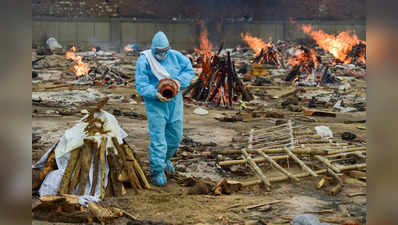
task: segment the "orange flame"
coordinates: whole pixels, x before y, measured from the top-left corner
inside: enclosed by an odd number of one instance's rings
[[[296,52],[295,57],[296,58],[290,58],[288,61],[289,64],[295,66],[300,64],[300,63],[308,61],[308,57],[305,56],[305,52],[302,50],[300,50]]]
[[[90,68],[87,63],[83,62],[82,60],[82,56],[75,56],[76,48],[74,45],[70,50],[66,52],[66,59],[70,59],[74,61],[75,63],[76,64],[72,66],[71,69],[77,77],[78,76],[86,75],[89,73],[90,69]]]
[[[132,48],[130,48],[126,46],[124,49],[126,52],[132,52],[135,50]]]
[[[365,57],[363,53],[361,51],[359,54],[359,57],[362,63],[366,63]]]
[[[314,49],[310,49],[310,55],[314,63],[314,68],[317,68],[318,66],[318,61],[315,50]]]
[[[198,53],[206,56],[210,56],[212,53],[212,49],[213,45],[212,44],[208,39],[208,31],[205,25],[204,21],[201,21],[201,27],[202,31],[199,38],[200,44],[200,49],[195,48],[194,50]]]
[[[318,67],[318,61],[316,53],[314,49],[310,49],[310,51],[311,52],[307,53],[303,50],[299,49],[296,52],[295,57],[289,58],[287,63],[293,66],[296,66],[300,64],[305,63],[305,67],[309,67],[309,63],[312,61],[314,65],[314,69]]]
[[[301,28],[304,32],[308,34],[317,42],[318,46],[333,55],[337,59],[346,64],[351,62],[351,58],[347,57],[347,56],[354,46],[364,42],[358,39],[357,35],[353,34],[351,35],[349,31],[341,32],[337,36],[332,34],[328,34],[321,30],[314,31],[311,25],[302,25]]]
[[[246,41],[249,46],[256,54],[256,56],[259,55],[262,49],[266,50],[270,47],[272,47],[272,44],[270,43],[266,43],[261,39],[253,36],[252,37],[250,33],[246,33],[246,34],[241,33],[241,38],[245,41]]]

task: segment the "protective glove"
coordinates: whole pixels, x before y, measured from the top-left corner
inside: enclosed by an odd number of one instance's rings
[[[177,84],[178,88],[178,92],[177,93],[181,90],[181,86],[179,81],[175,79],[172,80],[175,81]]]
[[[156,93],[156,97],[162,102],[167,102],[171,100],[171,99],[166,98],[161,95],[160,93]]]

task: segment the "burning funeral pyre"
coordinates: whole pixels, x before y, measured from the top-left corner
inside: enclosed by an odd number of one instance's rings
[[[362,41],[354,34],[351,35],[349,31],[339,33],[337,36],[332,34],[328,34],[321,30],[315,31],[311,25],[302,25],[301,28],[304,32],[312,37],[316,42],[320,48],[333,55],[337,63],[342,63],[346,64],[359,63],[365,64],[366,56],[366,42]]]
[[[67,130],[63,136],[33,167],[41,169],[39,177],[34,182],[32,187],[33,191],[39,189],[40,196],[63,194],[73,194],[81,196],[91,196],[97,199],[104,199],[105,196],[117,196],[124,195],[126,191],[125,187],[130,186],[136,191],[140,189],[146,189],[150,187],[145,175],[140,165],[135,156],[134,150],[123,140],[127,135],[119,126],[114,116],[106,112],[101,109],[109,99],[105,98],[99,102],[95,108],[89,110],[89,114],[73,127]]]
[[[282,59],[281,55],[280,55],[279,51],[272,42],[273,41],[265,42],[259,38],[251,36],[249,33],[243,34],[242,32],[241,36],[244,41],[246,41],[250,48],[254,50],[256,55],[255,56],[252,60],[253,65],[254,64],[265,64],[271,67],[272,68],[279,68],[283,66]]]
[[[100,86],[108,86],[115,87],[118,85],[127,85],[131,77],[120,71],[115,67],[99,62],[99,60],[101,57],[98,52],[97,48],[91,49],[93,51],[86,53],[84,57],[81,53],[79,56],[76,52],[77,49],[74,45],[70,50],[66,52],[66,59],[73,61],[70,69],[75,75],[79,80],[85,81],[92,82],[93,85]],[[89,63],[83,61],[85,58],[94,62],[90,66]]]
[[[197,101],[211,103],[217,106],[232,107],[233,101],[237,101],[240,95],[243,101],[251,101],[253,97],[247,87],[242,82],[236,73],[235,66],[228,51],[226,56],[219,56],[223,46],[222,43],[221,46],[216,54],[210,56],[209,52],[203,54],[202,71],[197,81],[185,90],[183,94],[184,96],[189,93],[191,97]]]
[[[339,33],[338,35],[328,34],[321,30],[313,30],[312,26],[308,25],[300,25],[300,29],[309,35],[315,42],[318,46],[312,49],[306,45],[292,44],[286,48],[287,44],[283,43],[285,45],[280,47],[281,41],[274,45],[271,40],[267,42],[257,37],[252,36],[250,33],[242,33],[241,37],[255,53],[251,60],[252,66],[257,68],[260,64],[265,64],[265,67],[270,69],[279,68],[286,68],[288,71],[284,80],[291,82],[295,85],[302,86],[317,86],[323,84],[327,84],[339,82],[339,80],[336,76],[336,71],[353,67],[357,68],[366,69],[366,42],[359,40],[357,36],[347,31]],[[360,71],[355,73],[362,74]]]
[[[202,70],[198,79],[183,92],[183,96],[186,96],[189,92],[191,98],[197,101],[213,104],[217,106],[232,107],[233,101],[238,101],[239,95],[243,101],[249,101],[253,100],[253,96],[238,76],[236,71],[234,62],[231,59],[230,51],[228,51],[222,56],[220,54],[223,48],[224,43],[222,42],[217,52],[216,53],[212,52],[212,44],[208,39],[208,32],[203,22],[201,23],[202,31],[199,38],[200,42],[200,49],[195,48],[195,52],[200,56],[200,61],[202,65]]]
[[[289,59],[289,64],[291,68],[285,79],[287,81],[292,81],[297,85],[315,86],[317,85],[329,83],[335,83],[339,81],[332,71],[334,67],[344,64],[355,64],[366,69],[365,63],[366,51],[366,43],[358,39],[356,35],[349,32],[342,32],[337,35],[328,34],[321,30],[314,31],[311,25],[302,25],[301,29],[313,38],[319,47],[318,51],[302,46],[297,46],[295,49],[295,56]],[[320,55],[326,53],[332,55],[332,60],[329,60],[324,57],[320,57]]]

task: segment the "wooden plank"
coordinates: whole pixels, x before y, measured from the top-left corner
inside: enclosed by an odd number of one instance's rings
[[[80,147],[76,149],[75,149],[70,152],[70,155],[67,166],[64,173],[63,177],[60,184],[59,191],[58,189],[59,194],[65,194],[70,193],[69,190],[70,185],[73,172],[75,171],[80,155]]]
[[[127,155],[131,155],[128,157],[132,158],[133,164],[138,176],[139,176],[145,188],[146,189],[150,189],[150,185],[142,168],[138,161],[135,157],[133,152],[135,152],[126,144],[123,145],[123,146]]]
[[[113,147],[106,148],[108,153],[107,157],[109,165],[110,175],[110,182],[112,186],[113,194],[117,197],[121,196],[123,192],[123,188],[122,183],[118,181],[118,175],[119,175],[121,171],[121,167],[118,161],[114,151],[115,151]]]
[[[84,195],[85,193],[85,191],[86,185],[89,179],[89,173],[91,165],[92,153],[92,141],[88,139],[84,139],[84,142],[81,154],[81,172],[80,177],[79,186],[77,194],[80,195]]]
[[[129,177],[130,183],[136,192],[137,194],[138,190],[138,189],[142,189],[141,185],[135,172],[133,167],[133,163],[131,161],[127,161],[126,154],[124,150],[118,142],[117,138],[116,137],[112,137],[112,141],[117,150],[118,154],[118,155],[122,160],[124,168],[127,172]]]
[[[104,199],[105,197],[106,189],[105,185],[106,167],[106,163],[105,159],[106,155],[106,149],[107,141],[108,141],[107,137],[102,137],[101,139],[101,143],[99,153],[100,174],[100,195],[100,199]],[[108,185],[110,184],[110,180],[108,178]]]
[[[90,195],[94,196],[96,187],[98,183],[99,173],[99,163],[100,151],[98,147],[98,143],[95,141],[93,141],[92,144],[92,149],[94,157],[93,166],[93,178],[92,185],[90,193]]]

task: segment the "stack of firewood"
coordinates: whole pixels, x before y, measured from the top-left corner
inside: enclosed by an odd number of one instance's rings
[[[233,101],[237,101],[240,95],[243,101],[251,101],[253,97],[247,87],[243,83],[237,74],[234,63],[231,59],[230,54],[227,50],[226,56],[219,56],[223,46],[222,44],[217,53],[211,56],[203,55],[202,70],[198,80],[189,87],[183,92],[184,96],[190,93],[190,97],[195,100],[213,104],[217,106],[232,107]]]
[[[124,182],[128,182],[134,189],[136,191],[140,189],[149,188],[149,184],[141,167],[134,155],[134,151],[124,142],[121,146],[115,137],[110,140],[104,137],[99,144],[98,142],[88,138],[84,139],[84,145],[71,152],[70,158],[59,188],[59,194],[72,194],[78,185],[77,195],[84,195],[86,185],[89,179],[89,172],[92,163],[94,167],[93,182],[90,192],[90,195],[94,195],[98,180],[100,176],[100,198],[102,199],[106,196],[120,196],[126,193]],[[108,186],[105,185],[105,160],[106,158],[109,166]],[[108,141],[111,141],[115,147],[106,147]],[[93,157],[93,163],[91,161]]]
[[[89,109],[89,114],[83,121],[89,124],[85,128],[86,137],[84,138],[83,145],[72,150],[58,190],[58,194],[71,194],[84,195],[86,190],[86,186],[89,182],[89,174],[92,166],[93,174],[90,195],[94,196],[98,182],[100,182],[100,197],[102,200],[106,196],[117,196],[124,195],[126,191],[125,187],[130,186],[137,192],[140,189],[149,189],[150,186],[140,164],[137,160],[133,149],[125,142],[121,144],[115,136],[107,135],[108,131],[104,129],[104,121],[94,116],[105,105],[109,98],[106,98],[98,103],[97,107],[93,109]],[[47,174],[53,170],[57,169],[55,158],[55,150],[56,146],[54,146],[48,158],[45,166],[40,172],[39,178],[33,182],[33,189],[39,188]],[[108,178],[107,186],[105,183],[106,169],[107,165],[109,168]]]

